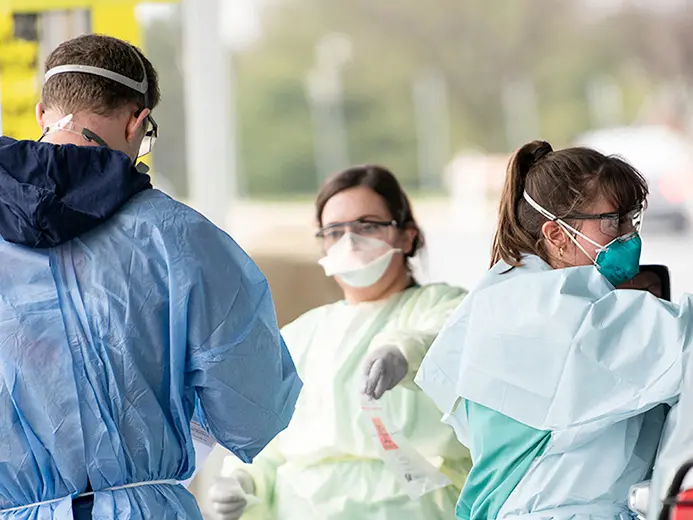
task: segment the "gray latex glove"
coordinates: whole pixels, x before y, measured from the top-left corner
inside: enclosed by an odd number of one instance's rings
[[[235,472],[229,477],[219,479],[210,490],[210,498],[212,502],[217,520],[237,520],[241,518],[248,504],[246,496],[255,492],[255,486],[252,477],[244,471],[240,470]]]
[[[387,346],[375,350],[367,356],[364,368],[365,381],[364,382],[363,393],[367,396],[377,400],[381,398],[385,392],[392,389],[403,380],[408,371],[408,363],[401,351],[397,347],[391,346]]]

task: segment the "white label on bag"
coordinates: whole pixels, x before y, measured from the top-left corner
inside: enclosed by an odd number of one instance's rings
[[[191,428],[191,433],[195,455],[195,468],[191,477],[185,481],[180,483],[185,487],[187,487],[197,474],[204,464],[205,461],[213,449],[217,441],[196,421],[192,421],[190,426]]]
[[[191,434],[194,442],[198,443],[211,449],[216,443],[214,437],[207,432],[198,422],[192,420],[191,425]]]
[[[362,406],[365,420],[369,422],[374,432],[374,442],[386,467],[393,473],[413,501],[434,490],[448,486],[452,482],[440,472],[415,449],[399,431],[388,430],[384,419],[385,415],[383,407],[377,404],[367,403]]]

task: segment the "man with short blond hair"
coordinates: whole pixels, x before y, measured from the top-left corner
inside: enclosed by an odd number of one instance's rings
[[[190,477],[195,465],[191,428],[193,414],[201,430],[248,463],[289,423],[301,384],[277,326],[272,299],[265,277],[239,246],[226,234],[191,209],[154,189],[137,158],[150,152],[159,131],[151,112],[160,100],[156,72],[145,56],[129,43],[102,35],[87,35],[62,43],[46,60],[45,85],[35,113],[42,132],[40,142],[0,138],[0,259],[5,267],[0,276],[0,519],[202,519],[195,500],[178,482]]]

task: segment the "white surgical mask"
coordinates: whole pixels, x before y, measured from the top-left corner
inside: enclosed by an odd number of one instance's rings
[[[325,257],[319,260],[319,264],[323,267],[327,276],[335,276],[351,287],[360,288],[372,286],[380,280],[387,270],[395,254],[401,253],[401,249],[396,249],[386,242],[370,237],[366,237],[351,233],[345,233],[339,241],[329,248]]]

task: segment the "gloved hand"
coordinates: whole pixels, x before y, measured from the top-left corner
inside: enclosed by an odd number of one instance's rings
[[[252,478],[246,471],[238,470],[229,477],[219,479],[212,487],[210,491],[210,497],[218,520],[237,520],[241,518],[248,504],[246,496],[255,492],[255,486]]]
[[[408,371],[408,363],[401,351],[397,347],[391,346],[387,346],[375,350],[367,356],[364,368],[365,380],[363,390],[364,394],[376,400],[380,399],[385,392],[392,389],[403,380]]]

